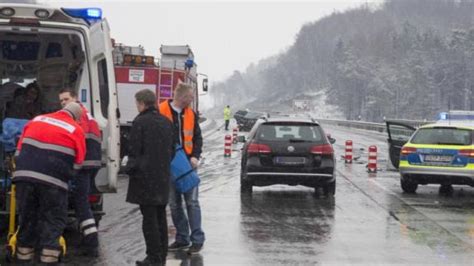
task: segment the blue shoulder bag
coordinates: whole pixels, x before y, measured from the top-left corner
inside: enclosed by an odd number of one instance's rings
[[[172,180],[175,185],[176,190],[181,193],[187,192],[198,185],[200,183],[200,179],[198,175],[191,165],[183,149],[180,145],[176,145],[175,155],[171,163],[171,174]]]

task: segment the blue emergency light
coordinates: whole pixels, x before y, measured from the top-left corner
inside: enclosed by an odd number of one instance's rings
[[[185,62],[185,67],[190,69],[191,68],[194,66],[194,61],[191,59],[187,59]]]
[[[99,8],[63,8],[62,10],[68,15],[72,17],[79,18],[81,18],[89,22],[102,19],[102,10]]]
[[[474,112],[472,111],[450,111],[448,112],[442,112],[438,113],[437,118],[438,121],[447,120],[462,120],[466,121],[469,120],[473,121],[474,119]]]
[[[437,116],[437,120],[447,120],[448,115],[447,112],[440,112]]]

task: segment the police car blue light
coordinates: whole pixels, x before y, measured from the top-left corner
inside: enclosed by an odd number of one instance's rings
[[[451,110],[447,112],[441,112],[437,114],[437,120],[440,121],[449,121],[447,120],[456,121],[470,121],[474,121],[474,111],[460,110]]]

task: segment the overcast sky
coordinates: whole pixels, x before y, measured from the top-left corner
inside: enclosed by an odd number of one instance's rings
[[[87,0],[75,1],[40,0],[54,6],[71,7],[86,7],[90,6],[101,7],[104,15],[109,22],[113,37],[118,42],[130,45],[143,45],[149,55],[158,56],[160,44],[186,44],[190,45],[194,53],[199,72],[207,74],[211,83],[223,80],[232,74],[234,70],[244,71],[250,63],[257,62],[261,59],[282,52],[294,42],[296,34],[304,23],[315,21],[324,16],[330,14],[335,10],[340,11],[366,3],[378,3],[383,0],[335,0],[289,1],[156,1],[91,1]]]

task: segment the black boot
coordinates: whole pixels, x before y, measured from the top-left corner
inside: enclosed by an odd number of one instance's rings
[[[139,266],[160,266],[164,265],[161,261],[161,260],[149,257],[148,255],[144,260],[140,261],[136,261],[136,265]]]

